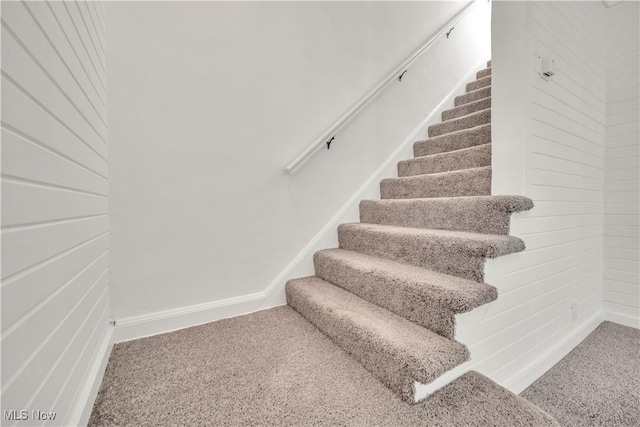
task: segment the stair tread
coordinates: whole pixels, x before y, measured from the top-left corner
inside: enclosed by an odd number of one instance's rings
[[[486,196],[470,196],[398,199],[364,200],[360,201],[360,221],[364,223],[372,223],[403,226],[407,227],[462,230],[492,234],[509,234],[510,213],[529,210],[533,207],[533,202],[528,198],[521,196],[495,195]]]
[[[492,71],[491,67],[488,67],[478,71],[476,74],[476,78],[480,78],[492,75]]]
[[[436,204],[449,205],[453,203],[480,202],[503,207],[509,213],[530,210],[533,206],[533,202],[528,197],[513,195],[487,195],[483,196],[471,196],[449,197],[420,198],[404,199],[363,200],[363,201],[382,205],[396,205],[420,203],[426,205],[432,205]]]
[[[489,143],[491,142],[491,122],[477,126],[460,130],[414,142],[414,154],[416,157],[457,150],[457,149]]]
[[[408,180],[406,181],[428,177],[433,177],[451,175],[459,174],[464,172],[478,170],[484,170],[491,169],[491,166],[483,166],[485,167],[470,168],[458,170],[441,172],[428,174],[423,174],[411,176],[404,177],[390,178],[386,178],[381,181],[395,181]]]
[[[468,360],[469,354],[465,346],[457,342],[450,340],[362,299],[351,293],[314,276],[290,280],[287,284],[287,295],[289,303],[303,316],[354,357],[384,383],[402,394],[404,400],[411,401],[413,397],[413,381],[428,383],[452,368]]]
[[[491,166],[486,166],[450,171],[384,179],[380,183],[380,191],[382,199],[395,198],[410,198],[449,197],[483,195],[489,195],[491,191]]]
[[[442,111],[442,120],[445,121],[460,117],[461,117],[470,113],[463,114],[467,111],[471,112],[480,111],[491,107],[492,96],[489,96],[458,106]]]
[[[464,231],[450,230],[415,228],[377,224],[348,223],[339,225],[339,230],[348,230],[358,232],[372,233],[384,235],[392,235],[427,241],[444,246],[454,247],[468,254],[479,257],[493,258],[521,251],[525,248],[521,239],[514,236],[487,234]]]
[[[485,167],[491,165],[491,144],[487,143],[470,147],[461,148],[456,150],[416,157],[398,162],[398,173],[399,177],[415,176],[423,174],[428,174],[448,172],[478,167]]]
[[[490,96],[492,91],[492,86],[488,85],[465,93],[466,94],[459,95],[454,98],[454,105],[459,106]]]
[[[467,92],[480,88],[483,88],[491,85],[491,75],[479,78],[471,82],[467,83],[466,88]]]
[[[388,279],[386,287],[392,288],[391,293],[409,294],[417,300],[429,298],[457,313],[465,312],[485,303],[494,300],[497,296],[497,292],[493,286],[407,264],[357,252],[337,248],[318,251],[319,256],[329,258],[335,262],[349,265],[352,268],[362,271],[368,276],[380,276]]]
[[[491,107],[472,112],[466,115],[453,118],[432,125],[428,127],[428,132],[429,136],[435,137],[465,129],[476,127],[480,125],[490,123],[491,121]]]
[[[473,112],[466,115],[457,117],[447,120],[441,121],[441,122],[434,125],[443,124],[459,121],[463,121],[463,120],[472,118],[478,116],[480,116],[486,113],[491,111],[491,107],[489,107],[484,109]],[[487,98],[486,96],[485,99]]]

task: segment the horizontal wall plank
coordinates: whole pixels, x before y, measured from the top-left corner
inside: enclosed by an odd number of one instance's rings
[[[107,214],[107,196],[91,194],[70,190],[17,181],[10,178],[3,177],[2,187],[2,202],[3,206],[2,227],[4,228],[26,224],[43,223],[76,218],[81,218]]]
[[[2,174],[10,177],[54,185],[60,187],[74,189],[91,193],[108,195],[108,180],[92,172],[85,167],[72,161],[5,129],[1,129],[2,141]]]
[[[3,332],[2,339],[3,355],[2,372],[3,378],[11,379],[11,374],[19,371],[20,367],[36,350],[40,344],[48,339],[50,332],[60,324],[66,316],[95,284],[99,278],[103,276],[108,266],[108,257],[105,253],[88,265],[80,272],[32,311],[18,322]],[[25,340],[25,333],[29,336],[30,340]]]
[[[62,414],[69,413],[70,406],[75,403],[73,399],[76,392],[75,387],[85,379],[89,365],[98,356],[95,352],[99,347],[109,325],[110,314],[109,309],[108,292],[104,292],[100,297],[87,316],[83,324],[78,327],[68,346],[60,356],[56,362],[55,368],[49,377],[43,380],[38,394],[34,396],[31,405],[35,407],[43,407],[53,399],[53,407]]]
[[[51,295],[88,265],[108,250],[108,236],[104,234],[98,237],[59,255],[39,265],[23,274],[16,275],[10,280],[4,281],[2,285],[2,298],[13,303],[2,306],[2,327],[3,331]]]
[[[107,144],[104,9],[94,3],[60,2],[4,2],[2,6],[1,28],[2,46],[1,82],[2,88],[1,148],[2,246],[0,303],[2,333],[1,342],[2,410],[43,409],[57,412],[56,420],[46,425],[79,425],[79,410],[93,404],[89,391],[101,373],[92,371],[104,359],[105,341],[111,336],[109,294],[108,148]]]
[[[45,68],[46,64],[41,64],[35,56],[38,52],[32,52],[25,50],[25,46],[16,37],[12,30],[2,24],[3,53],[12,61],[7,61],[3,68],[3,74],[8,76],[20,87],[38,101],[49,114],[55,117],[80,139],[84,142],[103,158],[107,158],[106,136],[106,129],[102,123],[98,125],[102,130],[96,129],[94,125],[82,110],[85,99],[81,94],[74,82],[63,82],[62,85],[72,87],[64,88],[51,75],[51,70]],[[36,40],[31,43],[45,43],[44,40]],[[58,69],[62,68],[62,64],[55,64]],[[73,90],[71,94],[64,89]],[[17,2],[10,2],[14,4],[22,4]],[[61,70],[61,74],[68,70]],[[74,97],[74,93],[79,95]],[[79,101],[81,105],[76,105]]]
[[[54,151],[60,153],[92,170],[103,177],[107,177],[107,161],[85,143],[66,126],[50,114],[14,84],[2,75],[2,101],[3,109],[2,122],[4,127],[41,145],[49,147]]]
[[[42,385],[42,380],[52,373],[52,368],[58,359],[65,351],[78,329],[76,325],[82,325],[95,305],[108,290],[107,286],[108,276],[105,272],[98,282],[94,283],[76,304],[71,311],[67,313],[61,324],[54,325],[46,329],[50,334],[45,342],[39,343],[40,345],[37,349],[27,360],[23,360],[24,364],[21,370],[13,373],[11,377],[3,377],[3,407],[21,407],[29,404]],[[8,351],[4,344],[2,348],[3,353]],[[49,400],[53,403],[55,396],[51,396]],[[61,418],[67,414],[60,413]],[[65,375],[71,375],[68,371]],[[5,370],[3,361],[3,371]]]
[[[47,225],[37,226],[20,229],[2,230],[2,237],[3,249],[2,266],[3,279],[13,275],[57,255],[62,252],[107,232],[109,226],[107,217],[102,216],[92,218],[75,220]]]

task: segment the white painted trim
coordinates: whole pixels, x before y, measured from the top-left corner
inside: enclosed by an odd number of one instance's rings
[[[514,373],[511,377],[501,385],[516,394],[520,393],[539,378],[557,363],[579,344],[603,322],[603,315],[602,311],[598,311],[581,324],[574,332],[545,352],[539,355],[537,359],[519,371]]]
[[[414,387],[415,392],[414,395],[416,403],[426,398],[438,390],[446,386],[467,372],[471,370],[471,362],[470,361],[458,366],[442,375],[430,383],[426,384],[415,382]]]
[[[84,384],[78,392],[75,405],[65,420],[70,425],[85,426],[88,424],[92,409],[103,379],[114,342],[114,328],[110,326],[107,331],[99,347],[96,355],[90,366],[87,374],[84,380]]]
[[[511,378],[501,385],[517,395],[539,378],[572,350],[602,323],[602,313],[598,312],[581,324],[575,332],[538,357],[538,359],[512,375]],[[429,384],[414,383],[415,391],[415,399],[417,403],[455,380],[467,372],[473,370],[475,365],[471,360],[446,373]]]
[[[393,152],[314,237],[289,263],[263,291],[256,293],[184,307],[156,312],[143,315],[117,319],[114,335],[114,343],[122,342],[177,330],[222,319],[241,315],[286,304],[284,289],[286,281],[297,276],[299,268],[313,265],[313,255],[317,250],[325,248],[324,243],[326,239],[335,235],[335,230],[339,224],[350,221],[349,212],[358,208],[360,200],[367,194],[371,194],[377,191],[378,182],[388,174],[388,169],[400,160],[404,159],[404,152],[410,149],[412,143],[426,135],[427,127],[436,122],[441,112],[453,105],[453,98],[465,89],[467,81],[474,80],[477,70],[485,67],[486,57],[474,65],[432,111]]]
[[[628,314],[620,313],[605,308],[603,311],[603,320],[612,322],[626,326],[635,328],[640,330],[640,317],[629,316]]]
[[[265,292],[251,294],[189,306],[181,307],[117,320],[116,324],[114,342],[120,342],[127,341],[177,330],[226,318],[249,313],[258,310],[260,304],[266,296]]]

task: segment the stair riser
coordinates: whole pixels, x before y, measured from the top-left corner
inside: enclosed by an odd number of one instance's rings
[[[421,175],[413,177],[409,177],[383,180],[380,184],[381,199],[398,199],[444,197],[451,197],[485,195],[491,194],[491,172],[490,168],[480,168],[449,173],[434,175]]]
[[[484,110],[491,107],[491,96],[474,102],[462,105],[459,107],[444,111],[442,114],[442,120],[445,121],[464,116],[479,111]]]
[[[429,126],[428,133],[430,137],[440,136],[441,135],[490,123],[491,121],[491,109],[486,109],[466,116],[460,117],[452,120]]]
[[[382,201],[369,201],[365,200],[360,202],[360,222],[365,223],[400,226],[414,228],[439,229],[505,235],[509,233],[510,215],[502,206],[494,206],[482,203],[456,204],[451,203],[429,204],[427,200],[418,199],[414,201],[403,200],[399,201],[386,200]]]
[[[431,138],[427,140],[414,143],[414,156],[418,157],[431,155],[439,153],[447,152],[489,143],[491,142],[491,124],[480,126],[462,131]]]
[[[492,74],[491,71],[493,69],[489,68],[485,68],[485,69],[478,71],[476,75],[476,78],[479,79],[489,76]]]
[[[398,176],[403,177],[452,171],[473,168],[491,166],[491,144],[484,145],[442,154],[403,161],[398,163]]]
[[[356,295],[365,300],[382,307],[394,313],[449,339],[454,339],[455,313],[451,310],[438,304],[436,299],[413,292],[408,291],[395,283],[398,279],[380,272],[359,270],[326,255],[319,251],[314,257],[315,272],[317,277],[334,284]]]
[[[399,236],[391,234],[376,233],[368,230],[355,230],[341,226],[338,230],[340,248],[414,265],[447,274],[479,282],[483,282],[484,270],[484,258],[467,252],[458,245],[436,240],[421,239],[414,236]]]
[[[469,92],[485,87],[490,86],[491,84],[491,76],[487,76],[487,77],[482,78],[466,84],[466,91]]]
[[[488,86],[481,89],[458,96],[454,97],[454,104],[456,107],[465,104],[479,100],[483,98],[490,97],[491,95],[491,86]]]

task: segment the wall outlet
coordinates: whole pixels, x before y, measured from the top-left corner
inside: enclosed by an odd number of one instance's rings
[[[573,301],[570,307],[570,309],[572,316],[572,320],[576,320],[578,316],[578,305],[577,301]]]

